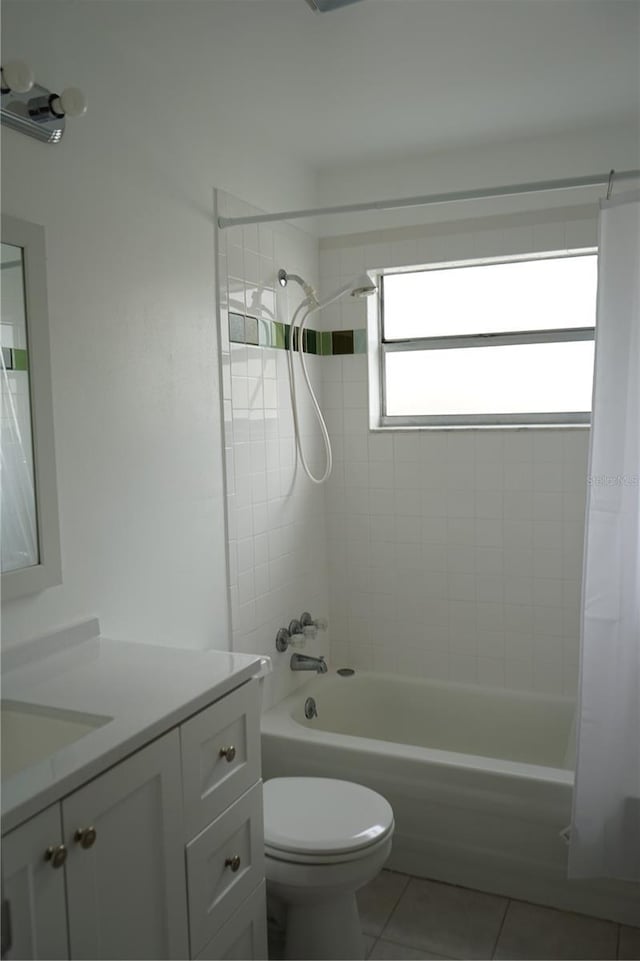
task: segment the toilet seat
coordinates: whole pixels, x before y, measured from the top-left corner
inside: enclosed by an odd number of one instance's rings
[[[276,778],[264,783],[264,827],[266,856],[282,861],[309,864],[332,864],[359,859],[370,854],[390,837],[394,827],[393,812],[387,801],[375,792],[359,784],[328,778]]]

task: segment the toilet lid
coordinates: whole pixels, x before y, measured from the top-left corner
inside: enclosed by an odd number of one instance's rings
[[[393,826],[393,811],[388,802],[377,793],[361,785],[346,781],[324,778],[275,778],[264,783],[264,828],[266,849],[297,854],[332,855],[356,851],[378,842],[390,832]]]

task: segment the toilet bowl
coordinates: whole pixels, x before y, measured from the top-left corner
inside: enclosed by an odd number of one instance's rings
[[[387,801],[374,791],[354,783],[332,778],[274,778],[264,784],[265,863],[268,895],[285,905],[286,911],[285,954],[286,959],[363,959],[364,950],[355,892],[379,874],[390,853],[394,825],[393,812]]]

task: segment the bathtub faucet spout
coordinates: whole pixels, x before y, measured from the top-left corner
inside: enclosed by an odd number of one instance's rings
[[[291,655],[290,665],[291,671],[315,671],[320,674],[327,673],[328,669],[324,657],[314,657],[297,653]]]

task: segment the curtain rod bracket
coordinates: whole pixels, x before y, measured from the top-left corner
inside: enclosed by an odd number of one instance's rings
[[[615,170],[612,168],[610,171],[607,187],[606,201],[610,200],[612,192],[615,174]]]

